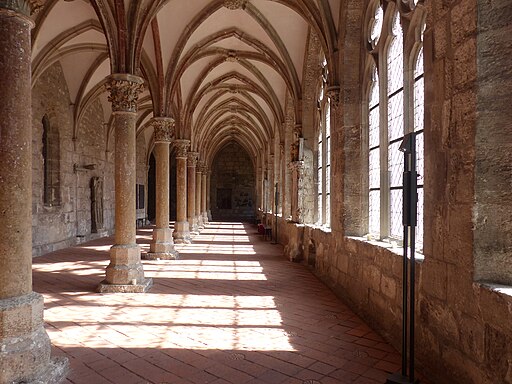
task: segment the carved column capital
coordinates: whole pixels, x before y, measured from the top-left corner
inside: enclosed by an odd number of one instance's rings
[[[182,139],[178,139],[173,141],[173,144],[176,151],[176,158],[187,158],[188,156],[188,150],[190,146],[190,140]]]
[[[175,122],[173,118],[165,117],[156,117],[151,120],[150,124],[154,129],[154,139],[155,143],[170,143],[174,139],[175,131]]]
[[[43,6],[46,0],[0,0],[0,10],[7,10],[16,12],[26,16],[30,16],[36,14]]]
[[[340,102],[340,87],[338,86],[331,86],[326,89],[326,94],[330,101],[330,105],[333,110],[337,110],[339,106]]]
[[[187,155],[188,156],[187,165],[189,167],[196,167],[198,161],[198,157],[199,153],[197,152],[188,152]]]
[[[196,172],[198,172],[203,173],[205,169],[205,165],[206,166],[204,161],[202,160],[198,160],[197,165]]]
[[[224,4],[223,2],[224,7],[229,9],[231,10],[244,9],[246,4],[247,0],[224,0]]]
[[[112,103],[112,110],[115,112],[137,112],[137,103],[139,94],[144,90],[143,82],[145,81],[140,77],[128,74],[112,74],[107,79],[106,88],[109,93],[108,101]]]

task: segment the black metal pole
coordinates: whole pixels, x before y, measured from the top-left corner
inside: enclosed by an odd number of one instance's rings
[[[403,308],[402,319],[402,365],[401,374],[397,373],[390,376],[387,380],[386,384],[400,384],[415,383],[414,376],[414,360],[415,334],[414,336],[415,310],[415,235],[417,200],[416,146],[415,133],[406,134],[400,147],[400,151],[404,152],[403,195],[403,224],[404,228],[403,235],[403,288],[402,292],[403,296],[402,301]]]

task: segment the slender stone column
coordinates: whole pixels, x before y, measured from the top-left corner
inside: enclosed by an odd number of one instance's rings
[[[292,221],[298,223],[303,223],[303,200],[302,195],[304,180],[304,161],[295,161],[290,163],[290,167],[292,171],[292,194],[291,199],[292,217]]]
[[[212,170],[208,169],[207,176],[207,193],[206,191],[207,201],[206,205],[207,207],[207,214],[208,222],[212,221],[211,206],[211,171]]]
[[[208,222],[207,201],[207,177],[208,169],[206,165],[205,165],[202,171],[202,181],[201,185],[202,189],[201,193],[202,195],[201,206],[201,210],[203,217],[203,223],[206,225]]]
[[[195,198],[196,204],[196,211],[197,223],[199,230],[205,229],[204,228],[203,216],[201,211],[202,191],[202,172],[204,168],[204,163],[200,160],[196,169],[196,194]]]
[[[67,359],[52,360],[50,341],[43,324],[43,296],[32,291],[32,167],[31,66],[31,30],[33,23],[29,16],[35,2],[23,1],[0,1],[0,171],[1,194],[0,199],[0,383],[32,383],[39,379],[41,383],[59,382],[67,371]]]
[[[136,196],[135,192],[136,178],[136,132],[137,102],[138,96],[143,88],[143,79],[129,74],[113,74],[108,78],[107,89],[110,93],[109,100],[112,104],[114,133],[115,137],[115,245],[110,248],[110,263],[106,269],[106,278],[98,287],[98,292],[145,292],[152,286],[152,279],[145,278],[141,258],[140,249],[136,242]]]
[[[187,201],[188,207],[187,214],[188,212],[188,220],[191,234],[198,234],[198,230],[196,212],[196,167],[198,159],[198,152],[188,152],[187,171],[187,177],[188,197]]]
[[[172,232],[169,226],[169,190],[170,182],[169,178],[170,164],[170,151],[169,147],[174,135],[174,119],[166,117],[156,117],[150,122],[154,129],[154,138],[155,144],[154,151],[156,163],[156,226],[153,230],[153,238],[150,244],[150,252],[145,255],[145,259],[153,260],[158,259],[173,260],[178,258],[178,253],[174,247]]]
[[[175,243],[180,244],[186,244],[191,243],[190,230],[189,224],[187,220],[187,152],[190,145],[190,140],[175,140],[174,145],[176,152],[176,158],[177,166],[176,164],[177,194],[177,218],[175,223],[173,235]]]

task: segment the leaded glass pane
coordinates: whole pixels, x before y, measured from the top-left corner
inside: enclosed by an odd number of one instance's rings
[[[423,252],[424,224],[424,190],[422,187],[418,189],[418,193],[417,216],[416,239],[415,245],[416,244],[416,252]]]
[[[390,237],[394,239],[403,239],[403,217],[402,213],[403,207],[402,208],[403,196],[403,189],[394,189],[390,191]]]
[[[369,188],[374,189],[380,188],[380,166],[379,151],[379,147],[369,151]]]
[[[376,10],[374,17],[374,21],[372,26],[370,35],[371,39],[375,46],[377,44],[380,37],[383,23],[383,10],[381,6],[379,6]]]
[[[369,116],[369,147],[371,148],[375,147],[379,145],[379,120],[380,122],[379,113],[379,108],[378,106],[376,107],[370,111]]]
[[[414,76],[416,78],[424,73],[424,64],[423,66],[424,61],[423,52],[423,48],[421,48],[418,54],[415,67]]]
[[[416,167],[418,174],[418,185],[423,185],[424,181],[424,136],[423,132],[416,135],[416,149],[417,167]]]
[[[370,109],[378,105],[379,103],[379,85],[378,74],[376,68],[374,68],[372,75],[372,84],[370,90],[369,101],[369,105]]]
[[[400,23],[399,14],[397,13],[394,20],[393,31],[394,36],[389,48],[387,60],[388,88],[388,95],[390,95],[402,88],[403,88],[403,42],[402,29]]]
[[[373,235],[379,236],[380,232],[380,190],[373,190],[369,192],[369,233]]]
[[[389,145],[388,150],[388,163],[389,177],[390,187],[399,187],[403,185],[403,166],[404,156],[403,152],[399,151],[399,148],[401,144],[401,141],[399,141]]]
[[[390,97],[388,101],[388,137],[389,141],[392,141],[402,137],[404,134],[403,107],[404,106],[403,95],[403,91],[400,92]]]

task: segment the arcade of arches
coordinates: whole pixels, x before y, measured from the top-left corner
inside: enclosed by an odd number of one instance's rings
[[[32,258],[89,240],[115,235],[104,280],[98,282],[98,292],[149,292],[153,282],[140,259],[177,260],[176,243],[186,247],[209,222],[223,220],[257,221],[272,229],[289,260],[309,265],[320,279],[396,348],[401,336],[402,155],[399,148],[406,133],[416,136],[418,176],[417,277],[417,362],[435,383],[512,383],[512,213],[511,172],[512,136],[510,99],[512,95],[512,1],[456,0],[0,0],[0,382],[55,382],[65,363],[50,357],[50,341],[44,329],[42,296],[32,290]],[[142,253],[136,241],[136,227],[152,225],[150,250]]]

